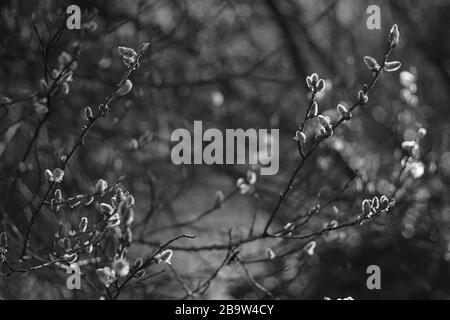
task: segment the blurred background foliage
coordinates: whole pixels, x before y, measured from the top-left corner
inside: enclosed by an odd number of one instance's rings
[[[360,299],[450,298],[450,223],[450,124],[449,120],[450,56],[450,1],[267,0],[263,1],[203,0],[75,1],[82,9],[83,31],[63,30],[48,54],[49,68],[56,68],[60,54],[80,45],[80,54],[69,93],[56,96],[47,114],[38,111],[29,95],[39,92],[44,66],[33,22],[46,43],[66,21],[65,8],[73,2],[41,0],[37,1],[2,1],[0,8],[0,99],[15,101],[0,108],[0,190],[1,230],[11,232],[11,256],[18,255],[14,248],[43,192],[43,170],[58,166],[59,155],[66,153],[81,130],[84,106],[97,106],[115,87],[125,69],[116,47],[122,46],[138,48],[142,42],[151,42],[150,53],[143,57],[140,69],[132,75],[133,91],[111,106],[111,115],[99,121],[66,171],[62,189],[67,196],[88,192],[100,177],[111,183],[125,175],[124,185],[136,198],[135,242],[128,253],[131,257],[143,256],[153,248],[147,243],[162,242],[183,233],[196,235],[195,239],[180,240],[176,245],[184,247],[226,243],[230,228],[234,239],[245,238],[251,227],[260,231],[299,158],[292,136],[303,118],[307,103],[306,76],[316,71],[327,83],[327,92],[318,99],[321,112],[336,119],[336,103],[351,104],[362,84],[371,79],[361,57],[369,55],[382,60],[390,27],[396,22],[401,34],[399,45],[392,58],[402,62],[401,72],[384,73],[369,97],[369,103],[361,108],[320,147],[301,173],[274,224],[278,228],[320,203],[333,202],[301,228],[302,234],[318,230],[328,221],[347,222],[358,212],[362,199],[388,193],[400,168],[402,140],[414,140],[420,126],[429,131],[422,145],[425,174],[403,179],[396,205],[388,216],[367,225],[346,228],[319,239],[313,255],[305,254],[299,241],[263,240],[240,246],[240,255],[249,259],[264,258],[266,248],[301,248],[285,258],[246,265],[255,279],[276,297],[287,299],[354,297]],[[175,227],[175,223],[188,220],[211,207],[216,191],[233,192],[236,181],[249,167],[241,165],[172,165],[170,134],[177,128],[192,129],[194,120],[202,120],[205,128],[280,128],[280,172],[274,176],[259,176],[253,193],[234,196],[220,208],[191,226]],[[96,298],[96,291],[84,287],[80,292],[65,289],[66,273],[52,268],[0,279],[0,298]],[[182,280],[192,286],[211,274],[223,258],[223,250],[174,250],[173,265]],[[238,265],[225,265],[203,298],[247,299],[268,298],[255,288]],[[170,271],[130,287],[124,298],[182,298],[183,289]],[[32,247],[37,251],[44,250],[55,231],[53,213],[43,210],[34,229]],[[376,263],[382,270],[382,291],[366,289],[366,267]],[[381,30],[368,30],[366,7],[374,4],[381,7]],[[86,209],[65,210],[67,223],[76,223]],[[27,157],[22,159],[43,117],[47,117]],[[9,219],[13,220],[17,235],[10,231]]]

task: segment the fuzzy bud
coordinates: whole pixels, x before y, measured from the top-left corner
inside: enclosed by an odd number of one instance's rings
[[[61,169],[59,168],[57,168],[53,170],[53,173],[54,181],[60,183],[62,182],[64,175],[64,171]]]
[[[389,36],[390,46],[392,48],[394,48],[398,45],[399,41],[399,32],[398,27],[395,23],[391,28]]]
[[[377,71],[381,68],[380,67],[376,60],[373,58],[369,56],[365,56],[363,59],[365,63],[370,71]]]
[[[119,225],[121,221],[120,218],[119,214],[117,213],[113,214],[108,220],[108,227],[114,227]]]
[[[126,47],[120,46],[119,45],[118,50],[120,55],[128,57],[133,57],[137,56],[137,54],[134,49]]]
[[[86,232],[88,225],[88,219],[86,217],[82,217],[80,222],[79,227],[80,232],[84,233],[85,232]]]
[[[394,61],[390,62],[386,62],[384,68],[385,71],[388,72],[392,72],[398,70],[401,66],[401,62],[397,61]]]
[[[133,86],[131,80],[127,79],[123,85],[117,90],[117,94],[121,96],[125,95],[130,92]]]
[[[365,217],[366,216],[369,214],[370,214],[371,210],[371,203],[368,199],[364,199],[366,200],[363,200],[362,205],[362,211]]]
[[[311,106],[308,116],[308,118],[313,118],[317,116],[318,114],[318,105],[316,101],[314,101]]]
[[[312,89],[314,86],[313,87],[311,76],[307,76],[306,79],[306,81],[308,88]]]
[[[146,273],[145,270],[140,270],[133,276],[137,279],[141,279],[145,274]]]
[[[320,92],[324,90],[326,86],[325,81],[322,79],[320,79],[317,85],[317,92]]]
[[[46,169],[44,174],[45,174],[46,181],[51,182],[55,181],[54,180],[54,177],[52,172],[48,169]]]
[[[380,203],[379,198],[375,196],[372,200],[372,206],[374,209],[378,209],[380,205]]]
[[[327,117],[322,115],[318,115],[317,118],[321,125],[325,127],[329,126],[330,124],[330,119]]]
[[[318,84],[319,78],[317,73],[313,73],[311,76],[311,82],[312,86],[316,86]]]
[[[87,106],[84,110],[85,119],[88,121],[90,121],[93,117],[93,112],[91,108],[92,107]]]
[[[270,248],[269,247],[266,251],[266,252],[268,259],[272,260],[276,258],[276,255],[274,251]]]
[[[135,200],[133,196],[132,195],[128,195],[125,200],[125,203],[127,207],[131,207],[135,204]]]
[[[63,258],[64,258],[65,261],[69,264],[75,263],[76,262],[78,257],[76,253],[71,253],[73,254],[64,254]]]
[[[122,59],[124,63],[127,67],[129,67],[136,62],[136,59],[133,57],[127,56],[123,56]]]
[[[143,259],[140,257],[138,257],[135,261],[133,265],[134,270],[135,269],[138,269],[142,267],[143,263]]]
[[[362,105],[366,104],[368,100],[368,96],[365,94],[364,93],[364,92],[360,90],[358,93],[358,103]]]
[[[305,143],[307,138],[306,139],[306,135],[302,132],[300,131],[296,131],[296,134],[294,138],[295,141]]]
[[[340,115],[342,116],[346,113],[348,112],[346,108],[342,104],[338,104],[337,106],[337,110]]]
[[[173,251],[171,250],[165,250],[159,254],[156,255],[155,258],[159,264],[160,263],[162,262],[170,265],[171,264],[171,260],[173,253]]]
[[[389,207],[389,199],[384,195],[380,197],[380,204],[382,209],[385,209]]]
[[[114,208],[110,205],[106,203],[101,203],[100,206],[101,211],[104,215],[108,215],[109,216],[113,214],[114,210]]]
[[[81,203],[85,206],[87,206],[91,204],[94,200],[94,197],[90,196],[88,197],[87,197],[83,199],[82,199]]]
[[[62,200],[62,193],[60,189],[56,189],[54,193],[54,196],[55,200],[60,201]]]
[[[424,128],[420,128],[418,131],[418,137],[422,138],[426,136],[427,132],[428,131]]]
[[[105,192],[108,187],[108,185],[106,181],[102,179],[99,179],[96,184],[95,187],[95,192],[101,194]]]

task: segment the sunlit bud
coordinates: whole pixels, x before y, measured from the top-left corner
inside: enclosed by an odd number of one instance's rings
[[[114,261],[112,267],[114,268],[112,268],[118,276],[123,277],[127,276],[129,274],[130,268],[129,264],[127,260],[123,258],[121,258],[119,259]]]
[[[57,201],[63,200],[62,199],[62,194],[60,189],[56,189],[54,193],[54,196]]]
[[[410,155],[416,154],[419,149],[419,146],[417,142],[413,140],[411,141],[403,141],[401,145],[402,149],[404,149]]]
[[[83,233],[86,232],[88,225],[88,221],[87,217],[82,217],[79,225],[79,231]]]
[[[146,270],[139,270],[134,276],[135,278],[140,279],[144,276],[146,272],[144,271]]]
[[[171,264],[171,260],[173,253],[173,251],[171,250],[166,250],[162,252],[161,253],[156,255],[155,258],[156,259],[158,263],[162,263],[162,262],[170,265]]]
[[[95,187],[95,192],[100,194],[105,192],[108,187],[108,185],[106,181],[102,179],[99,179],[96,184]]]
[[[305,143],[306,141],[306,136],[303,132],[299,131],[296,131],[296,136],[295,134],[294,140],[297,140],[295,141]]]
[[[92,196],[88,196],[90,197],[87,197],[83,199],[82,199],[81,203],[85,206],[87,206],[91,204],[94,200],[94,197]]]
[[[73,81],[73,73],[74,72],[70,71],[68,72],[67,72],[61,77],[59,81],[62,82],[69,82]]]
[[[397,61],[394,61],[390,62],[386,62],[384,68],[385,71],[388,72],[392,72],[398,70],[401,66],[401,62]]]
[[[342,104],[338,104],[337,106],[337,110],[340,115],[343,116],[346,112],[347,114],[347,109]]]
[[[54,180],[54,177],[52,172],[48,169],[45,170],[45,175],[46,181],[51,182],[55,181]]]
[[[329,227],[331,229],[333,229],[337,228],[338,224],[339,223],[335,220],[334,220],[330,221],[328,228]]]
[[[122,59],[124,63],[127,67],[129,67],[133,64],[135,63],[136,59],[133,57],[127,56],[123,56]]]
[[[358,103],[362,105],[366,104],[368,100],[368,96],[365,94],[364,93],[364,92],[360,90],[358,93]]]
[[[125,83],[117,90],[117,94],[121,96],[125,95],[125,94],[129,93],[132,88],[133,84],[132,84],[131,80],[127,79]]]
[[[108,105],[100,104],[98,108],[99,113],[102,115],[106,115],[109,111],[109,107]]]
[[[372,206],[374,209],[378,209],[380,205],[380,203],[379,198],[375,196],[372,200]]]
[[[65,94],[67,95],[69,92],[69,86],[67,82],[63,82],[61,85],[61,89],[64,95]]]
[[[126,47],[120,46],[118,48],[119,54],[121,54],[123,56],[133,57],[137,56],[137,54],[134,49]]]
[[[86,253],[90,254],[91,252],[92,254],[93,248],[94,248],[92,244],[89,244],[85,249]]]
[[[134,270],[135,269],[138,269],[142,267],[143,263],[143,259],[140,257],[138,257],[135,261],[133,265]]]
[[[127,212],[128,213],[126,223],[127,226],[129,226],[133,223],[134,219],[134,210],[133,208],[129,208]]]
[[[390,30],[389,39],[391,48],[395,48],[398,45],[399,41],[399,32],[398,27],[395,23]]]
[[[128,228],[126,230],[125,236],[126,242],[130,244],[131,243],[133,239],[133,235],[131,230],[132,229]]]
[[[116,275],[114,270],[112,270],[108,267],[103,267],[105,268],[97,269],[96,271],[100,281],[103,283],[106,288],[108,288],[116,279]]]
[[[134,205],[135,204],[135,200],[133,196],[132,195],[128,195],[126,198],[125,203],[127,207],[130,207]]]
[[[116,196],[113,196],[111,199],[111,204],[113,208],[117,208],[118,206],[118,202]]]
[[[53,174],[54,180],[55,181],[59,183],[62,182],[64,175],[64,171],[62,169],[58,168],[57,168],[53,170]]]
[[[106,215],[112,215],[114,211],[114,208],[110,205],[106,203],[101,203],[100,206],[100,208],[103,214]]]
[[[317,92],[320,92],[324,90],[326,85],[324,80],[322,79],[321,78],[317,84]]]
[[[365,56],[363,59],[365,63],[370,71],[377,71],[381,68],[380,67],[376,60],[373,58],[369,56]]]
[[[427,134],[427,130],[424,128],[420,128],[418,131],[418,137],[422,138],[423,137]]]
[[[314,241],[310,241],[312,242],[307,243],[304,248],[304,249],[307,253],[307,254],[311,256],[314,255],[314,251],[316,246],[316,242]]]
[[[88,122],[89,121],[93,118],[93,112],[91,108],[92,107],[87,106],[84,110],[85,118]]]
[[[71,253],[73,254],[64,254],[64,256],[63,257],[66,262],[70,264],[75,263],[77,261],[77,257],[78,258],[76,253]]]
[[[272,260],[276,258],[276,254],[275,253],[271,248],[267,248],[266,250],[266,254],[269,259]]]
[[[369,214],[371,211],[371,202],[367,199],[365,199],[362,203],[362,211],[365,216]]]
[[[322,115],[318,115],[317,118],[322,126],[326,127],[330,125],[330,120],[329,118]]]
[[[316,86],[318,84],[319,78],[317,73],[313,73],[311,76],[311,82],[313,86]]]
[[[306,81],[308,88],[312,88],[313,87],[312,82],[311,76],[307,76],[306,79]]]
[[[308,118],[313,118],[317,116],[318,114],[318,106],[317,102],[316,103],[315,100],[311,106],[310,111],[308,115]]]
[[[382,196],[381,196],[380,200],[380,204],[382,209],[387,209],[385,208],[389,207],[389,199],[384,195]]]
[[[108,227],[114,227],[119,225],[120,223],[120,217],[118,213],[116,213],[112,215],[108,220]]]

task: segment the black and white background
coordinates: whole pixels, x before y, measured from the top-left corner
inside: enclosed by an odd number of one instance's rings
[[[0,299],[37,299],[230,300],[266,300],[263,305],[278,300],[317,299],[448,299],[450,295],[450,132],[449,115],[450,61],[450,1],[265,0],[261,1],[214,0],[8,1],[0,3]],[[276,174],[262,174],[263,148],[267,146]],[[244,148],[234,140],[227,140],[227,131],[244,132]],[[188,161],[178,164],[173,154],[182,147],[178,157]],[[173,134],[184,131],[183,144]],[[244,162],[238,159],[237,153],[245,152]]]

